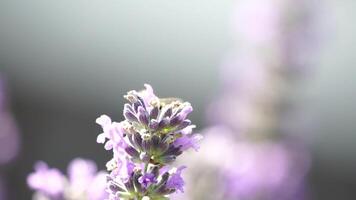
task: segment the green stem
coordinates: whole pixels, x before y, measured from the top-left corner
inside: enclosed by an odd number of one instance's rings
[[[146,162],[144,168],[144,172],[147,173],[148,169],[149,162]]]

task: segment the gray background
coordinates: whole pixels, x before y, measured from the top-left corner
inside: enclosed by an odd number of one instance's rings
[[[94,121],[102,112],[113,116],[116,120],[120,120],[123,101],[121,97],[127,90],[141,88],[143,83],[147,82],[153,85],[161,96],[179,96],[192,102],[196,109],[191,118],[201,127],[205,125],[204,112],[205,105],[217,94],[219,86],[218,67],[224,55],[233,45],[228,29],[228,21],[233,3],[233,0],[163,0],[149,1],[129,0],[36,0],[0,0],[0,71],[8,77],[12,100],[12,107],[22,132],[23,144],[21,154],[15,162],[7,167],[6,173],[12,193],[11,199],[29,199],[30,193],[25,185],[25,175],[31,171],[34,161],[39,159],[48,161],[51,166],[59,166],[62,170],[73,157],[80,156],[97,160],[101,169],[110,155],[99,145],[95,144],[95,138],[99,130]],[[311,146],[314,162],[310,176],[313,199],[356,199],[356,175],[356,144],[356,122],[355,98],[356,82],[355,54],[356,40],[356,28],[354,24],[356,1],[350,0],[330,0],[318,2],[323,9],[318,10],[323,17],[322,43],[318,61],[311,76],[300,87],[303,104],[316,118],[314,134],[305,136]]]

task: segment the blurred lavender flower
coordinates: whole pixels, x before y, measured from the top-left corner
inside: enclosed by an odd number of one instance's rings
[[[203,131],[205,135],[199,155],[199,159],[195,159],[189,156],[184,157],[184,162],[189,162],[190,166],[185,178],[187,182],[187,193],[178,195],[174,199],[182,199],[186,200],[191,199],[218,200],[216,199],[233,200],[237,199],[246,200],[262,199],[267,200],[287,200],[302,199],[303,194],[303,190],[306,186],[304,181],[310,166],[310,157],[304,146],[290,138],[262,140],[254,142],[247,138],[241,138],[236,141],[236,133],[224,126],[216,126]],[[209,194],[202,191],[210,191]]]
[[[28,175],[27,182],[30,188],[36,191],[33,199],[36,200],[102,200],[106,198],[107,194],[105,190],[106,186],[106,173],[102,172],[97,172],[97,167],[93,161],[77,158],[70,162],[68,169],[68,178],[59,170],[54,168],[49,168],[46,163],[39,161],[35,166],[35,172]]]
[[[280,132],[281,126],[280,121],[285,117],[291,118],[294,113],[291,105],[294,100],[289,99],[290,92],[296,81],[308,72],[313,59],[311,52],[316,48],[315,31],[315,22],[313,14],[315,8],[314,1],[274,0],[253,0],[249,1],[237,1],[233,16],[233,36],[238,40],[241,51],[237,50],[230,53],[223,62],[222,71],[223,92],[208,109],[209,120],[214,124],[225,124],[242,135],[253,135],[259,137]]]
[[[245,0],[236,2],[232,20],[233,30],[233,36],[239,45],[239,49],[234,50],[227,56],[222,65],[221,72],[223,86],[222,93],[208,108],[208,118],[213,127],[203,131],[205,138],[203,142],[199,161],[187,156],[179,162],[190,163],[190,169],[186,171],[187,192],[176,199],[213,200],[221,199],[228,200],[277,200],[305,199],[306,176],[310,163],[310,157],[302,142],[289,134],[297,131],[305,131],[300,126],[296,126],[297,122],[289,120],[294,118],[294,100],[289,99],[290,92],[297,80],[310,71],[311,52],[315,45],[313,17],[313,1],[277,0]]]
[[[63,199],[66,180],[65,176],[57,169],[49,169],[47,165],[43,162],[39,161],[41,162],[36,163],[35,168],[35,172],[29,175],[27,180],[28,184],[32,189],[37,190],[41,195],[46,196],[50,199]]]
[[[172,168],[169,166],[175,159],[185,151],[191,148],[196,150],[199,148],[198,143],[203,137],[197,134],[192,134],[192,129],[195,127],[187,117],[193,110],[192,106],[188,103],[175,98],[159,98],[155,95],[151,86],[145,83],[145,90],[141,91],[130,91],[124,97],[130,102],[125,104],[123,113],[125,120],[121,122],[113,122],[108,116],[104,115],[100,116],[96,121],[103,128],[103,133],[99,134],[97,140],[98,143],[104,143],[105,150],[113,150],[113,159],[107,163],[107,169],[112,172],[108,178],[108,190],[110,194],[109,199],[116,200],[128,200],[135,199],[160,200],[169,199],[169,195],[177,191],[183,192],[184,182],[181,176],[181,172],[186,167]]]
[[[18,130],[14,119],[10,111],[7,93],[6,88],[6,82],[0,73],[0,199],[4,200],[7,199],[6,194],[6,188],[4,188],[6,184],[6,180],[2,180],[2,166],[7,164],[16,157],[19,151],[20,144],[20,140]]]
[[[169,188],[174,188],[182,192],[184,192],[184,188],[183,188],[185,183],[184,182],[183,177],[182,179],[181,174],[182,170],[186,168],[185,166],[182,166],[180,167],[176,169],[174,169],[173,173],[172,171],[172,175],[168,180],[166,184],[166,187]]]
[[[19,136],[18,129],[17,129],[15,121],[9,110],[8,101],[7,102],[8,99],[6,95],[6,87],[5,82],[0,75],[0,166],[9,162],[16,156],[19,150]]]
[[[278,3],[283,3],[282,1],[276,0],[269,0],[265,1],[257,0],[250,0],[248,1],[239,1],[237,6],[235,6],[234,14],[233,19],[233,27],[235,32],[240,36],[242,41],[250,44],[248,45],[259,45],[262,43],[267,43],[273,40],[278,39],[278,34],[279,26],[281,18],[281,14],[278,9]]]
[[[293,75],[306,74],[302,72],[309,72],[311,67],[312,55],[315,54],[315,49],[318,45],[316,37],[318,36],[317,25],[317,8],[321,6],[317,1],[311,0],[301,0],[297,1],[293,0],[251,0],[247,1],[243,0],[241,1],[236,1],[236,5],[232,16],[233,37],[239,42],[240,48],[245,52],[250,52],[259,57],[258,61],[265,61],[269,68],[276,68],[280,70],[289,70]]]
[[[0,166],[8,163],[15,158],[19,151],[20,141],[18,131],[16,126],[15,121],[12,116],[8,113],[1,113],[0,111]]]

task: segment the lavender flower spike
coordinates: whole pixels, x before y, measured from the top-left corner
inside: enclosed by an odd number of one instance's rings
[[[105,143],[105,149],[113,151],[113,158],[107,163],[107,167],[110,172],[107,182],[107,190],[109,193],[109,200],[169,200],[171,194],[177,191],[183,192],[184,181],[181,176],[182,170],[186,168],[185,166],[177,168],[171,167],[170,164],[180,155],[185,151],[191,148],[197,150],[199,147],[198,143],[203,137],[198,134],[192,134],[192,129],[195,127],[187,117],[193,110],[192,106],[187,102],[174,98],[160,98],[155,95],[151,85],[145,84],[145,90],[139,91],[129,91],[124,97],[129,101],[124,106],[123,113],[125,120],[121,122],[112,122],[108,116],[103,115],[95,121],[103,128],[103,132],[97,137],[97,143]]]

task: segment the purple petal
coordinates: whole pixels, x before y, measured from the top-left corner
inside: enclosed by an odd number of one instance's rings
[[[151,100],[157,99],[157,97],[154,93],[153,88],[148,84],[144,84],[145,90],[140,91],[140,96],[143,100],[145,104],[146,108],[152,107],[150,105]]]
[[[138,179],[139,183],[141,183],[141,185],[145,188],[147,188],[150,184],[154,183],[158,183],[157,182],[155,175],[151,173],[147,173],[145,174]]]
[[[105,150],[109,150],[113,149],[113,142],[111,141],[109,141],[105,143],[104,148]]]
[[[193,107],[190,105],[185,106],[183,109],[182,109],[180,113],[178,113],[178,115],[179,117],[180,115],[181,119],[186,119],[189,114],[193,111]]]
[[[184,188],[183,188],[185,183],[181,175],[182,170],[186,168],[186,166],[182,166],[177,169],[176,170],[170,177],[167,182],[166,185],[167,188],[170,188],[178,190],[183,193],[184,192]]]
[[[179,138],[174,141],[174,146],[181,146],[180,149],[180,150],[184,151],[189,149],[192,148],[197,151],[201,147],[199,146],[199,142],[203,137],[203,136],[199,134],[195,134],[191,136],[183,135],[183,136]]]
[[[188,135],[192,133],[194,127],[195,128],[197,127],[194,125],[190,125],[180,131],[183,135]]]

